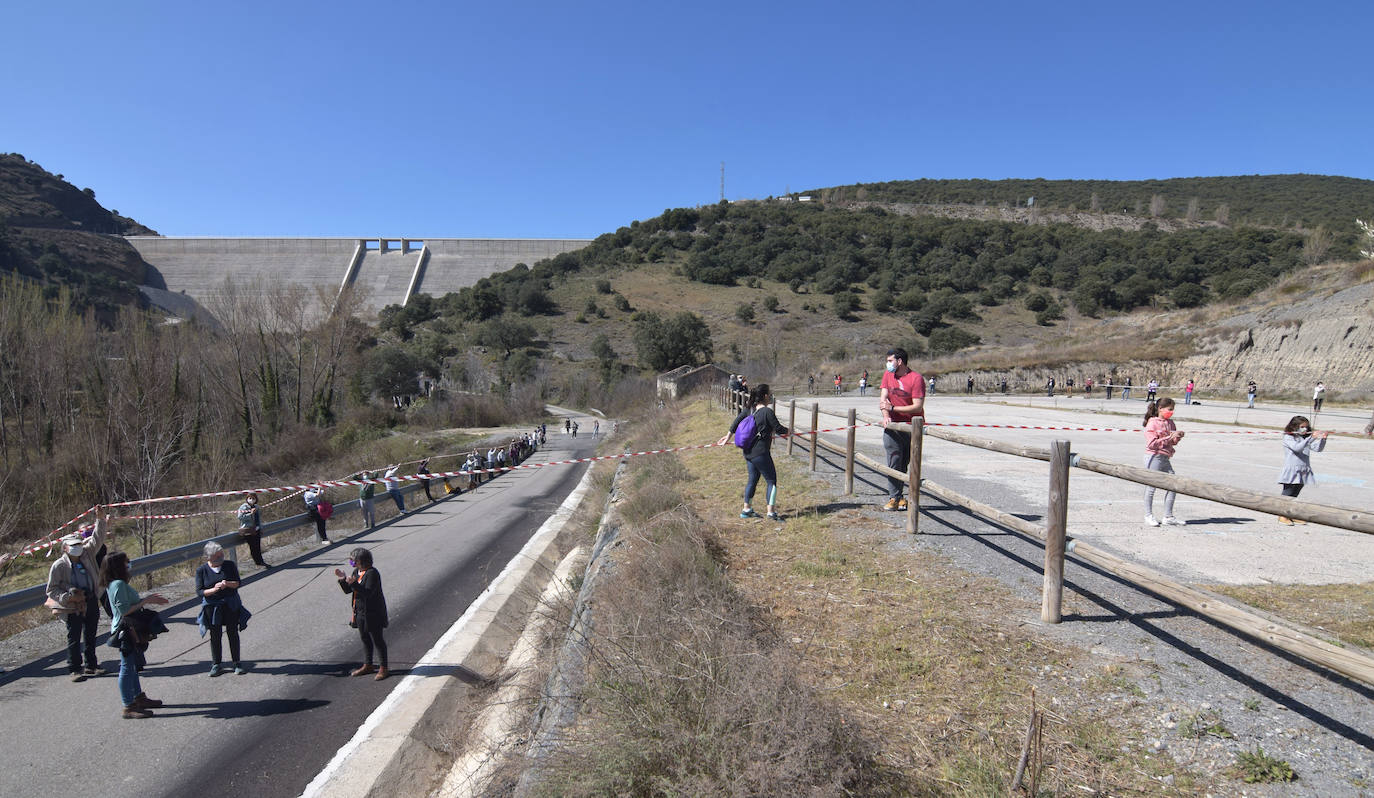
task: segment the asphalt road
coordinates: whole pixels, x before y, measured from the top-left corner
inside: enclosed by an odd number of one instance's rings
[[[513,471],[471,492],[430,505],[366,532],[332,529],[333,546],[312,548],[266,572],[247,564],[241,595],[253,617],[243,635],[243,660],[251,665],[250,674],[209,677],[208,643],[197,633],[195,596],[163,608],[170,631],[152,643],[141,684],[148,695],[167,702],[150,720],[122,720],[115,676],[119,660],[114,650],[101,645],[100,657],[111,674],[72,684],[66,677],[64,651],[55,651],[0,677],[0,795],[184,796],[209,793],[271,798],[297,795],[417,661],[465,610],[579,482],[586,465]],[[357,545],[371,548],[382,579],[392,621],[386,632],[393,678],[383,682],[347,676],[361,662],[362,645],[348,624],[349,603],[332,573]],[[550,424],[549,442],[529,462],[567,459],[590,453],[595,443],[588,434],[573,440]],[[452,676],[448,669],[436,669],[436,676]],[[352,514],[343,522],[356,530]]]

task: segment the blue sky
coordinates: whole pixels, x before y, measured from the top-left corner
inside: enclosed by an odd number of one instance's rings
[[[1374,82],[1367,55],[1374,41],[1374,5],[1368,2],[942,3],[483,3],[419,2],[57,3],[21,0],[8,6],[0,65],[7,97],[0,119],[0,150],[21,153],[82,187],[93,187],[102,203],[170,235],[276,235],[459,237],[591,237],[674,207],[716,202],[724,161],[727,198],[755,198],[822,186],[916,178],[1138,178],[1305,172],[1374,179]]]

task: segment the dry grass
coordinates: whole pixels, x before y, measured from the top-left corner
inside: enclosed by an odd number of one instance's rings
[[[910,775],[917,794],[1005,795],[1019,752],[1030,708],[1030,688],[1054,697],[1057,681],[1042,670],[1059,673],[1080,664],[1080,652],[1050,647],[1008,622],[1008,617],[1035,613],[996,583],[974,577],[932,557],[913,563],[911,553],[892,551],[875,532],[875,523],[852,509],[836,507],[827,487],[808,478],[800,461],[779,455],[781,506],[788,520],[782,525],[736,519],[738,494],[744,475],[735,457],[716,450],[687,457],[689,503],[718,534],[734,585],[796,649],[801,679],[830,697],[857,724],[881,740],[881,760]],[[1133,721],[1125,714],[1078,712],[1070,688],[1048,717],[1041,784],[1056,792],[1081,787],[1118,794],[1188,793],[1193,785],[1190,775],[1133,747],[1125,754],[1121,746],[1132,741]],[[677,428],[673,443],[708,439],[725,423],[723,412],[708,413],[699,402]],[[1169,789],[1151,777],[1173,772],[1177,786]],[[1129,676],[1116,670],[1102,676],[1113,684],[1129,682]]]
[[[1304,585],[1254,585],[1250,586],[1216,585],[1212,589],[1255,607],[1323,631],[1343,642],[1374,650],[1374,582],[1356,584]]]

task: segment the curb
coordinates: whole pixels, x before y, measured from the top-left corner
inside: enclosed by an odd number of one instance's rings
[[[525,619],[538,600],[547,581],[559,564],[557,541],[572,514],[590,488],[592,473],[590,467],[573,491],[481,595],[420,660],[303,791],[302,798],[393,798],[397,795],[428,794],[437,773],[440,779],[449,766],[449,724],[462,700],[474,688],[486,684],[520,634]]]

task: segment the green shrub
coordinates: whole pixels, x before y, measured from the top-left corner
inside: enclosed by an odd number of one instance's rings
[[[1297,780],[1298,776],[1289,763],[1266,754],[1258,746],[1254,752],[1242,752],[1237,755],[1237,760],[1233,768],[1234,775],[1247,783],[1264,783],[1289,782]]]

